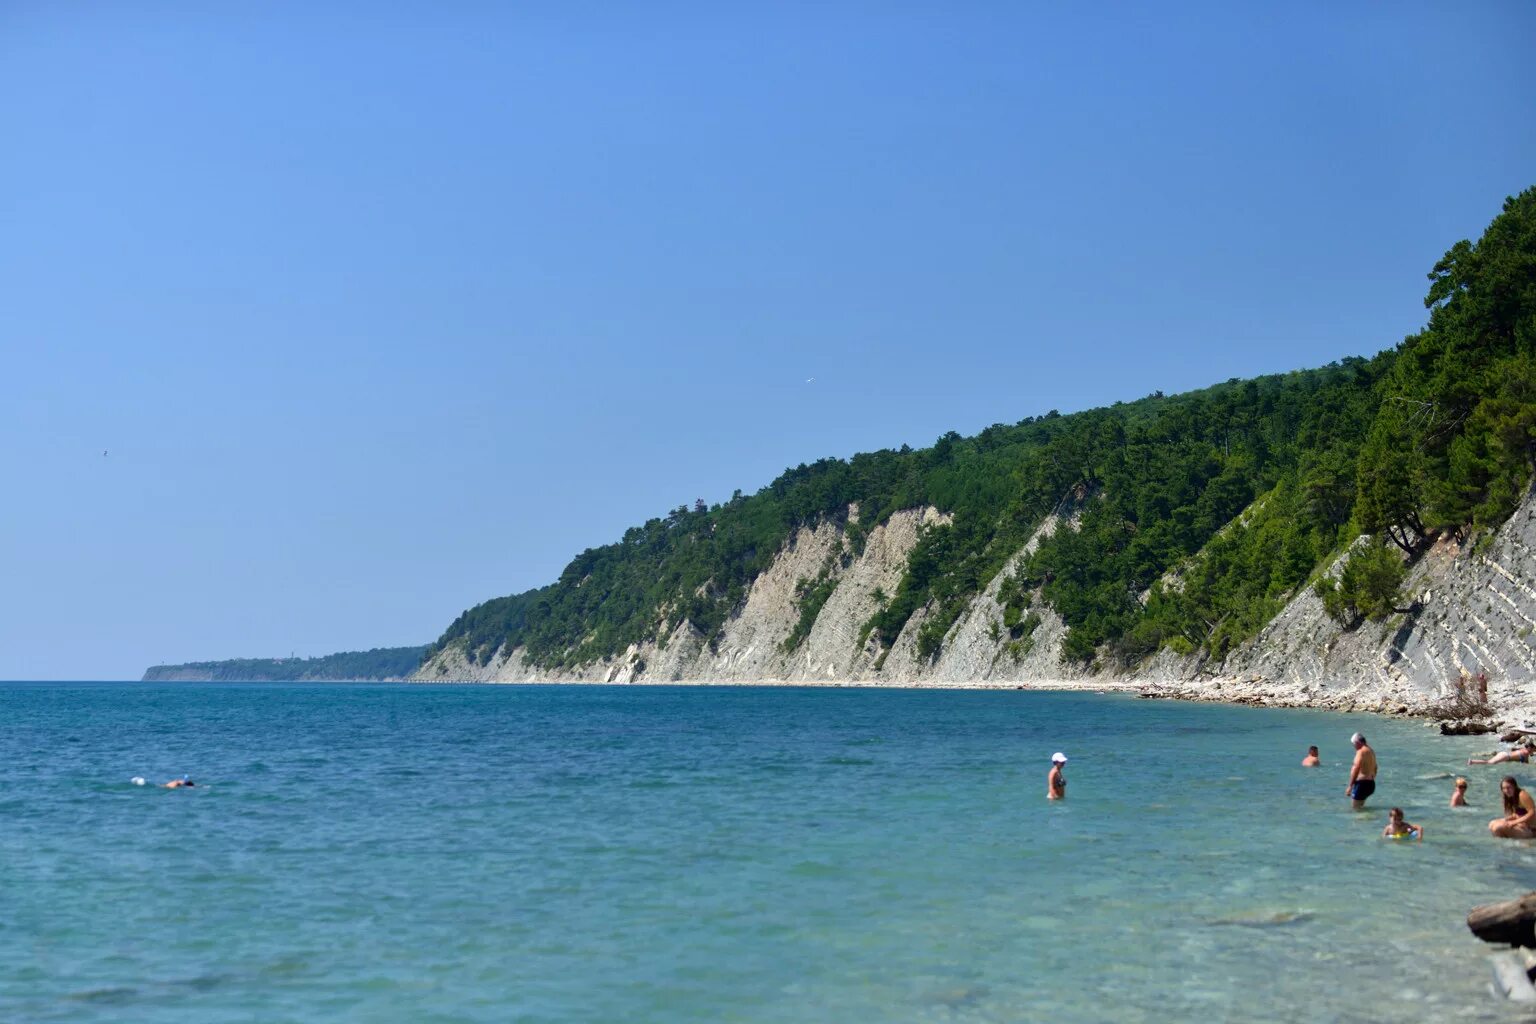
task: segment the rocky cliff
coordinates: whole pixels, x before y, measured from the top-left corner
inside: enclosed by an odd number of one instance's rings
[[[1309,588],[1301,592],[1252,640],[1215,667],[1216,677],[1205,680],[1179,665],[1197,693],[1297,704],[1419,710],[1454,695],[1465,679],[1487,676],[1489,701],[1501,717],[1526,723],[1536,714],[1536,596],[1536,496],[1529,490],[1513,516],[1488,538],[1470,549],[1447,537],[1435,543],[1413,565],[1402,589],[1412,602],[1408,610],[1384,622],[1343,629],[1325,614],[1321,601]]]
[[[1311,587],[1301,589],[1259,635],[1218,663],[1163,654],[1132,670],[1062,663],[1063,621],[1039,599],[1032,605],[1039,619],[1027,645],[1009,644],[997,592],[1016,564],[1044,535],[1072,525],[1072,509],[1058,509],[958,617],[934,658],[920,657],[915,639],[932,608],[918,610],[884,657],[865,627],[884,596],[894,592],[922,528],[943,520],[932,508],[900,512],[870,532],[856,553],[843,527],[830,523],[799,530],[753,584],[743,605],[711,647],[685,623],[670,628],[664,641],[633,645],[621,655],[570,671],[549,671],[527,663],[522,650],[501,651],[486,664],[475,664],[458,649],[443,650],[416,674],[418,680],[644,683],[688,682],[855,683],[915,686],[1131,683],[1175,696],[1296,705],[1420,711],[1454,693],[1462,676],[1488,675],[1490,701],[1504,719],[1524,721],[1536,712],[1536,498],[1529,492],[1513,516],[1473,551],[1445,538],[1428,549],[1411,568],[1403,590],[1414,598],[1410,610],[1383,622],[1346,628],[1329,618]],[[819,577],[836,583],[802,641],[791,644],[804,588]]]

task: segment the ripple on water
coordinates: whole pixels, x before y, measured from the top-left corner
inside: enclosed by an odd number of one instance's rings
[[[1476,741],[1437,735],[1410,721],[1052,694],[688,688],[177,687],[38,687],[8,691],[0,758],[33,768],[0,801],[0,859],[10,879],[0,931],[0,1018],[174,1024],[190,1020],[642,1020],[1050,1020],[1055,1024],[1215,1020],[1360,1019],[1501,1020],[1485,990],[1486,954],[1461,923],[1469,906],[1536,887],[1536,843],[1496,843],[1486,834],[1495,778],[1473,779],[1486,807],[1452,813],[1446,785]],[[1383,760],[1382,787],[1369,812],[1351,814],[1342,794],[1345,763],[1310,774],[1295,766],[1309,743],[1335,744],[1363,725]],[[1039,769],[1055,749],[1072,751],[1069,801],[1048,806]],[[1386,844],[1378,833],[1391,804],[1429,828],[1425,843]],[[213,786],[180,793],[124,782],[131,771],[162,779],[182,767]]]

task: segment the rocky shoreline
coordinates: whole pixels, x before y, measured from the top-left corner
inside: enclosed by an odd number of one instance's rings
[[[749,588],[741,607],[716,636],[705,638],[686,620],[662,624],[660,638],[633,645],[614,657],[564,669],[537,665],[522,648],[503,649],[481,662],[457,647],[438,651],[411,678],[420,681],[882,686],[930,688],[1012,688],[1134,691],[1146,697],[1431,717],[1475,718],[1456,727],[1466,732],[1531,726],[1536,718],[1536,497],[1529,493],[1501,528],[1474,545],[1443,537],[1413,560],[1402,588],[1412,607],[1383,622],[1342,625],[1329,617],[1310,586],[1298,588],[1261,632],[1219,660],[1164,651],[1130,670],[1114,667],[1106,656],[1093,663],[1065,662],[1061,652],[1067,626],[1037,593],[1032,603],[1030,632],[1021,640],[1006,627],[999,592],[1015,566],[1044,536],[1075,524],[1078,508],[1064,504],[971,601],[932,656],[920,655],[917,634],[937,609],[919,608],[890,647],[881,648],[865,628],[882,595],[894,592],[922,529],[944,519],[934,508],[900,511],[870,531],[856,552],[841,525],[830,521],[800,530]],[[824,573],[836,584],[807,632],[798,633],[800,583]],[[1483,673],[1488,677],[1488,709],[1475,716],[1444,714],[1461,690],[1460,681]]]

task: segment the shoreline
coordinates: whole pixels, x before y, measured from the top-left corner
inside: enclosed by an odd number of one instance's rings
[[[1259,688],[1238,677],[1217,678],[1199,687],[1185,682],[1144,680],[929,681],[911,682],[888,680],[669,680],[618,682],[590,680],[543,680],[409,679],[412,684],[511,686],[590,686],[766,688],[785,687],[913,690],[1062,692],[1133,695],[1143,699],[1372,714],[1433,719],[1431,703],[1351,697],[1343,694],[1320,697]],[[1507,724],[1503,716],[1493,718],[1497,730]]]
[[[1411,702],[1348,690],[1324,694],[1263,686],[1251,677],[1216,677],[1195,685],[1187,681],[1106,679],[916,681],[849,679],[792,680],[774,679],[742,680],[651,680],[623,682],[575,679],[538,679],[504,680],[411,677],[402,679],[262,680],[229,680],[203,679],[157,680],[152,683],[281,684],[303,683],[325,685],[580,686],[770,688],[790,687],[905,690],[1058,692],[1131,695],[1141,699],[1334,712],[1420,718],[1427,723],[1447,723],[1458,729],[1458,734],[1489,734],[1520,730],[1536,731],[1536,724],[1520,716],[1516,708],[1494,709],[1487,718],[1472,721],[1445,719],[1432,700]]]

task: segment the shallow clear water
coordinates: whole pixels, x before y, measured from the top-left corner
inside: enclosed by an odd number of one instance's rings
[[[0,1018],[9,1021],[854,1021],[1511,1020],[1488,992],[1487,949],[1464,929],[1468,908],[1536,888],[1536,845],[1488,838],[1501,768],[1458,768],[1489,739],[1445,739],[1415,721],[1051,693],[764,688],[0,684]],[[1370,734],[1384,767],[1370,813],[1352,814],[1343,793],[1350,731]],[[1429,831],[1422,845],[1380,840],[1386,808],[1396,803]],[[1068,751],[1069,801],[1042,800],[1048,755]],[[1470,812],[1445,807],[1455,771],[1473,772]],[[186,772],[200,784],[189,792],[131,785]],[[1324,769],[1297,767],[1308,742],[1322,745]]]

